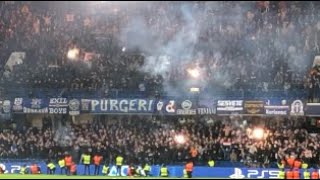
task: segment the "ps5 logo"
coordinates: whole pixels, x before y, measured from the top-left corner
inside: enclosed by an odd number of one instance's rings
[[[235,168],[234,170],[234,174],[230,175],[229,177],[233,179],[242,179],[246,177],[242,174],[242,170],[238,168]]]
[[[246,175],[241,172],[243,171],[239,168],[235,168],[234,170],[234,174],[233,174],[230,176],[229,177],[233,179],[242,179],[247,177],[248,178],[262,179],[264,178],[275,179],[279,178],[279,171],[277,170],[262,170],[261,172],[258,170],[248,170]]]

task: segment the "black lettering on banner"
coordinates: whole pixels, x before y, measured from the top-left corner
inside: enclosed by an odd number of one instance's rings
[[[243,112],[243,100],[218,100],[217,107],[217,114],[220,115],[222,115],[239,114]]]

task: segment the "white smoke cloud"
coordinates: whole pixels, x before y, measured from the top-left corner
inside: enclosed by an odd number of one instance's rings
[[[271,68],[265,67],[265,62],[270,61],[270,54],[263,54],[271,47],[281,54],[288,51],[288,44],[292,41],[299,41],[300,37],[290,36],[291,39],[283,38],[277,34],[266,36],[268,39],[260,38],[264,36],[261,32],[256,36],[248,35],[243,31],[238,34],[237,30],[244,22],[246,18],[246,12],[255,6],[255,2],[251,2],[235,3],[235,6],[221,6],[221,3],[213,2],[205,2],[202,8],[195,8],[194,3],[181,2],[172,5],[167,12],[161,11],[153,12],[153,19],[149,21],[161,21],[157,23],[161,27],[150,27],[150,22],[143,17],[132,15],[128,23],[123,29],[121,33],[121,41],[125,42],[127,50],[132,49],[137,49],[145,55],[144,67],[140,70],[154,75],[159,74],[165,77],[171,68],[176,67],[182,68],[186,64],[203,61],[205,66],[219,67],[211,69],[211,77],[218,83],[230,88],[236,81],[233,74],[248,73],[248,67],[240,68],[243,61],[251,61],[256,64],[252,68],[256,70],[263,70],[265,75],[273,71]],[[290,61],[289,66],[291,69],[298,70],[305,64],[304,57],[300,52],[291,48],[289,54]],[[179,14],[180,19],[178,29],[170,39],[165,39],[166,36],[157,33],[156,28],[166,29],[169,24],[176,21],[176,14]],[[218,37],[207,39],[205,32],[210,31],[209,28],[220,31]],[[164,89],[168,91],[180,91],[171,85],[167,78],[165,78]],[[178,86],[181,88],[188,85],[188,81],[184,81],[182,86]],[[202,38],[207,40],[199,45],[198,41]],[[219,37],[219,35],[228,33],[227,39],[222,39],[227,36]],[[201,80],[203,87],[207,82],[207,80]],[[208,52],[214,56],[208,58]],[[224,52],[229,49],[233,52]],[[239,39],[233,42],[233,38]],[[204,71],[210,68],[203,68]],[[215,37],[215,34],[210,35]]]

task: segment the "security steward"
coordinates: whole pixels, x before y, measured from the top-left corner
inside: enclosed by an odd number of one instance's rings
[[[188,178],[188,175],[186,169],[184,167],[183,172],[183,178]]]
[[[288,169],[286,173],[286,179],[293,179],[293,171],[290,169]]]
[[[299,160],[298,158],[294,160],[294,163],[293,168],[294,166],[293,171],[293,178],[296,179],[300,179],[300,173],[299,169],[300,169],[302,164],[300,158]]]
[[[305,162],[307,161],[303,161],[302,165],[301,166],[303,170],[303,178],[306,179],[310,179],[311,174],[310,173],[308,170],[308,163]]]
[[[193,161],[191,160],[189,160],[185,167],[188,177],[188,178],[192,178],[193,166],[194,168]]]
[[[319,179],[319,174],[317,169],[313,169],[315,170],[311,173],[311,179]]]
[[[106,163],[105,163],[102,169],[102,174],[106,176],[108,175],[110,171],[109,170],[109,165]]]
[[[307,162],[304,161],[301,166],[302,169],[304,170],[308,169],[308,165],[309,166]]]
[[[128,169],[128,176],[131,177],[138,175],[136,174],[136,170],[133,164],[131,163]]]
[[[214,160],[210,159],[208,162],[209,167],[214,167],[215,163]]]
[[[151,169],[151,165],[150,167],[148,163],[146,163],[143,169],[145,173],[145,176],[149,177],[150,175]]]
[[[75,163],[73,162],[72,161],[70,168],[70,174],[73,175],[77,175],[77,167]]]
[[[103,157],[99,154],[101,153],[96,153],[94,157],[93,156],[93,161],[95,166],[94,173],[94,175],[98,175],[100,171],[100,166],[103,159]]]
[[[40,174],[40,172],[41,174],[40,169],[36,163],[34,163],[30,166],[30,170],[31,174]]]
[[[70,172],[73,160],[72,156],[70,154],[66,153],[64,160],[65,160],[66,174],[68,175],[72,174]]]
[[[165,167],[167,166],[163,164],[161,167],[160,172],[160,177],[168,177],[169,176],[169,172],[167,167]]]
[[[299,169],[294,168],[293,173],[293,179],[300,179],[300,174]]]
[[[21,168],[19,174],[23,174],[21,175],[27,174],[27,168],[25,163]]]
[[[302,164],[302,163],[300,159],[297,159],[295,160],[293,165],[294,169],[300,169]]]
[[[285,165],[281,162],[277,164],[279,169],[279,179],[285,179],[285,170],[284,172]]]
[[[60,173],[62,176],[64,171],[66,174],[66,170],[65,166],[66,164],[65,165],[65,160],[62,156],[60,159],[59,157],[58,164],[60,169]]]
[[[117,173],[115,173],[120,175],[118,176],[123,176],[121,174],[121,170],[123,163],[124,158],[119,154],[116,158]]]
[[[56,167],[54,163],[50,160],[47,165],[47,174],[50,174],[54,175],[55,173]]]
[[[310,171],[309,173],[308,169],[304,169],[303,175],[304,179],[310,179]]]
[[[82,155],[82,161],[84,165],[84,175],[86,175],[90,175],[90,171],[91,157],[90,153],[87,151]],[[87,173],[88,171],[88,174]]]

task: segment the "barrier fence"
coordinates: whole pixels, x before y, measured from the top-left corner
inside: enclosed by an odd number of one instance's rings
[[[238,168],[224,167],[226,168],[220,167],[213,167],[195,166],[193,173],[193,177],[213,177],[239,179],[247,178],[258,179],[266,179],[264,178],[273,179],[279,179],[279,170],[272,168]],[[5,171],[5,173],[12,174],[17,174],[20,172],[21,166],[25,165],[29,166],[32,164],[28,163],[17,162],[15,163],[0,163],[0,165]],[[169,176],[172,177],[183,177],[183,170],[184,166],[168,166]],[[156,177],[160,175],[160,166],[151,166],[151,173],[150,171],[151,176]],[[116,166],[110,164],[110,171],[108,176],[118,176]],[[84,165],[80,164],[77,167],[77,175],[84,175]],[[45,163],[39,163],[42,175],[47,173],[47,167]],[[127,176],[128,169],[128,165],[124,165],[121,169],[121,176]],[[56,164],[56,170],[55,174],[61,174],[61,169]],[[93,175],[94,173],[94,165],[90,165],[90,174]],[[99,175],[102,175],[102,165],[100,168]],[[303,178],[303,170],[300,170],[301,178]],[[309,169],[309,173],[313,171],[312,169]]]

